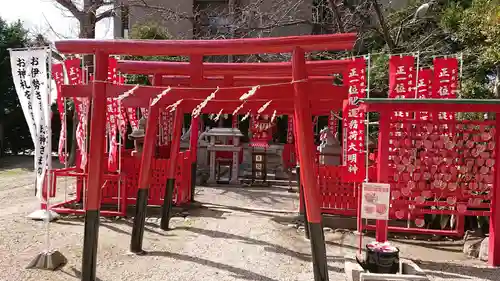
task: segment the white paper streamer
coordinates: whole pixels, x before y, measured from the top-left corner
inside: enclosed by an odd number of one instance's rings
[[[157,103],[167,94],[171,91],[171,89],[169,86],[167,89],[163,91],[158,95],[157,96],[151,103],[151,106],[153,106]]]
[[[244,106],[245,105],[245,101],[233,111],[232,115],[236,115]]]
[[[243,101],[254,95],[256,92],[260,87],[260,85],[259,85],[252,87],[248,92],[244,94],[239,98],[241,102],[242,101]]]
[[[219,120],[221,115],[223,111],[223,110],[222,108],[216,116],[215,115],[214,121],[218,121]]]
[[[215,98],[216,93],[219,91],[219,87],[217,87],[217,89],[213,92],[203,101],[195,108],[192,112],[193,117],[196,117],[200,115],[202,109],[206,106],[209,101]]]
[[[259,107],[258,114],[260,114],[265,111],[266,108],[271,104],[272,100],[271,100],[267,102],[260,108]]]
[[[271,123],[275,121],[274,120],[276,117],[277,112],[275,109],[271,118]]]
[[[244,121],[250,117],[251,111],[249,110],[247,114],[243,117],[241,121]]]
[[[121,95],[116,98],[116,100],[120,101],[127,97],[131,95],[139,88],[139,84],[136,85],[131,89],[125,92]]]
[[[170,112],[174,112],[177,108],[179,104],[184,100],[182,99],[179,100],[174,103],[175,104],[170,105],[165,109],[168,110],[170,109],[169,113]]]

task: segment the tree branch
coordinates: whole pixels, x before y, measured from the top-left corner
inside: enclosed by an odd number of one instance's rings
[[[55,0],[58,4],[62,6],[72,13],[74,17],[78,19],[82,13],[71,0]]]
[[[335,0],[328,0],[331,10],[333,11],[337,26],[339,32],[343,33],[345,32],[344,25],[341,18],[341,15],[335,2]]]
[[[388,28],[378,2],[377,0],[371,0],[373,4],[378,20],[382,29],[382,32],[384,36],[384,38],[388,46],[390,51],[392,52],[395,48],[396,47],[392,38],[389,33]]]
[[[96,16],[96,22],[98,22],[103,19],[111,17],[114,17],[116,15],[115,10],[116,9],[110,9],[103,12]]]

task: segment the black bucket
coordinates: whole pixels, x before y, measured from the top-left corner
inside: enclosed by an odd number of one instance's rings
[[[383,273],[394,274],[398,273],[399,269],[399,249],[389,252],[385,252],[378,248],[370,248],[367,244],[366,261],[366,269],[373,273]]]

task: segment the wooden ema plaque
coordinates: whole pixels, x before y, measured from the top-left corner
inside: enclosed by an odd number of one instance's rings
[[[262,184],[266,184],[267,182],[267,154],[264,152],[253,152],[252,155],[252,184],[260,183]]]

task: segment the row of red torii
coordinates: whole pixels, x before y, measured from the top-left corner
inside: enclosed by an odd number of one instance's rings
[[[191,112],[219,87],[218,94],[201,109],[201,113],[231,113],[242,104],[240,97],[256,85],[263,86],[245,101],[242,112],[260,109],[263,103],[274,100],[266,109],[269,115],[274,111],[294,116],[295,138],[300,166],[300,175],[309,227],[315,280],[328,280],[328,275],[318,185],[318,171],[314,149],[312,115],[329,115],[331,110],[339,111],[347,95],[347,89],[332,84],[331,73],[343,73],[347,64],[343,61],[306,61],[305,52],[327,50],[331,51],[350,50],[356,39],[356,34],[337,34],[331,35],[252,39],[177,41],[130,41],[69,40],[57,42],[55,47],[64,54],[95,54],[95,70],[94,81],[87,85],[64,85],[61,93],[65,97],[89,97],[92,101],[92,111],[87,179],[87,189],[82,280],[95,280],[97,239],[101,202],[101,188],[106,177],[104,156],[106,113],[106,98],[122,96],[122,106],[149,108],[144,146],[139,167],[138,189],[136,200],[136,211],[131,241],[131,252],[143,253],[142,246],[147,202],[152,170],[159,110],[175,103],[174,124],[169,163],[178,163],[181,157],[188,159],[190,165],[196,162],[198,130],[191,130],[190,147],[188,154],[179,154],[182,114]],[[376,176],[377,182],[389,182],[389,144],[390,112],[401,109],[410,112],[428,111],[469,112],[473,111],[500,112],[500,105],[496,103],[486,105],[480,102],[472,105],[443,100],[437,106],[424,101],[380,101],[372,104],[366,99],[366,111],[375,111],[381,114]],[[176,62],[144,62],[122,61],[117,65],[120,72],[130,74],[153,74],[153,86],[142,86],[111,84],[106,81],[108,72],[108,59],[110,54],[141,56],[168,56],[189,55],[190,63]],[[235,63],[203,64],[203,56],[218,55],[240,55],[260,53],[279,53],[293,52],[292,61],[284,63]],[[176,176],[176,166],[166,165],[167,181],[163,205],[161,228],[167,230]],[[491,213],[490,252],[490,264],[500,264],[500,239],[495,238],[495,231],[500,225],[500,218],[492,208]],[[386,221],[376,221],[377,240],[386,242],[388,225]],[[199,116],[193,116],[192,124],[199,124]],[[491,207],[499,195],[493,191]],[[189,180],[191,173],[187,172],[182,180]],[[131,95],[122,94],[135,88]],[[328,177],[340,177],[330,173]],[[496,132],[494,139],[499,138]]]

